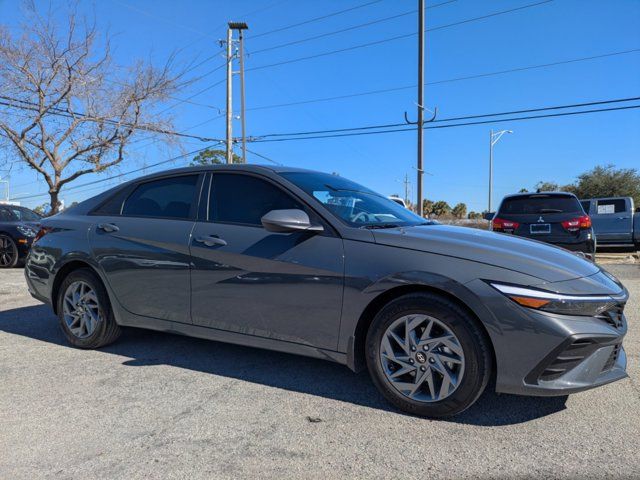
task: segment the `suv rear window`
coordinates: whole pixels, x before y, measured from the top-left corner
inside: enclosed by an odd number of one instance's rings
[[[508,198],[504,200],[500,208],[500,214],[531,214],[554,213],[582,213],[582,208],[578,200],[573,196],[549,195],[530,195]]]

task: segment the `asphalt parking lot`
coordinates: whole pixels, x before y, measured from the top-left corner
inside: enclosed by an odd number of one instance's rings
[[[274,478],[481,478],[485,477],[584,478],[627,478],[640,476],[640,263],[623,265],[611,264],[606,267],[623,281],[632,294],[626,310],[630,328],[625,342],[630,379],[566,398],[532,398],[486,393],[474,407],[454,419],[435,421],[408,416],[391,409],[375,390],[366,373],[355,375],[345,367],[313,359],[140,330],[127,330],[117,343],[98,351],[83,351],[66,346],[51,310],[28,296],[21,269],[0,271],[0,478]]]

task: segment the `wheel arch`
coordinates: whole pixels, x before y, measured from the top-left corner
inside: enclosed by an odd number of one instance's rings
[[[81,269],[88,269],[95,273],[102,283],[106,285],[100,274],[89,262],[83,260],[75,259],[63,264],[56,272],[52,286],[51,293],[51,304],[54,312],[57,316],[57,300],[60,286],[67,276],[74,271]]]
[[[354,333],[349,339],[347,358],[347,364],[353,371],[357,372],[366,368],[365,353],[366,334],[376,314],[388,303],[404,295],[415,293],[431,293],[442,296],[455,303],[467,312],[477,325],[489,347],[492,359],[492,376],[495,376],[496,360],[496,355],[494,346],[488,331],[480,316],[468,303],[452,292],[434,285],[422,284],[405,284],[388,289],[372,299],[362,312],[358,320]]]

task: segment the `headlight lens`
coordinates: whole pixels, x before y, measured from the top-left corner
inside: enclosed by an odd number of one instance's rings
[[[17,230],[22,234],[27,237],[31,238],[36,236],[37,232],[36,230],[28,226],[23,226],[19,225],[21,226],[17,226]]]
[[[490,283],[490,285],[518,304],[525,307],[559,314],[585,316],[595,316],[613,307],[619,303],[619,299],[606,295],[565,295],[547,291],[512,285],[508,285],[495,283]]]

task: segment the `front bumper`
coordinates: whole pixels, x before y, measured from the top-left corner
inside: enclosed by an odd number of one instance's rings
[[[540,396],[560,396],[595,388],[627,377],[626,369],[627,359],[622,343],[627,330],[626,320],[622,312],[615,318],[574,316],[548,313],[522,307],[498,292],[482,281],[474,281],[474,290],[481,295],[494,318],[489,322],[484,322],[494,347],[496,366],[496,391],[505,393]]]

